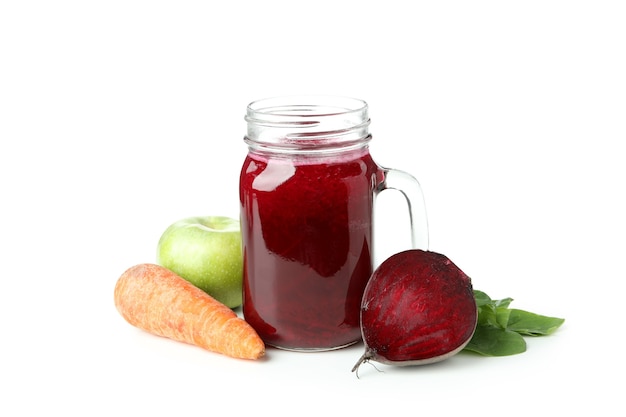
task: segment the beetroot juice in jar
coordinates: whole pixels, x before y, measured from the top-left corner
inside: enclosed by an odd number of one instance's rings
[[[249,151],[241,170],[240,185],[241,218],[244,258],[243,314],[245,318],[255,329],[267,345],[290,350],[330,350],[350,345],[360,340],[360,304],[364,289],[373,270],[372,238],[374,197],[377,193],[388,188],[399,189],[408,198],[414,247],[427,249],[427,227],[422,195],[416,180],[407,173],[378,166],[369,153],[368,113],[367,104],[360,100],[339,97],[299,96],[260,100],[249,104],[247,111],[248,132],[245,138]]]

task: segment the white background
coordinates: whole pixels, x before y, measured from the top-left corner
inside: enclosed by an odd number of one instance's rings
[[[319,414],[414,415],[546,415],[576,411],[613,416],[622,408],[624,267],[624,141],[626,134],[626,9],[620,1],[304,1],[24,1],[4,1],[0,6],[0,278],[0,358],[0,415],[204,415],[257,413],[279,415]],[[249,101],[269,96],[300,93],[324,93],[362,98],[371,105],[372,154],[379,163],[411,172],[422,184],[429,216],[431,249],[446,254],[472,278],[475,286],[495,298],[514,297],[513,307],[566,318],[564,326],[553,336],[528,340],[528,352],[514,357],[486,358],[463,354],[433,366],[405,368],[361,366],[360,379],[349,371],[362,352],[362,345],[334,352],[307,354],[269,350],[263,362],[239,361],[143,333],[124,322],[113,306],[113,284],[125,269],[137,263],[153,262],[157,240],[168,224],[187,216],[217,214],[238,217],[238,171],[245,155],[243,114]],[[382,199],[378,259],[405,247],[408,238],[404,205],[395,195]]]

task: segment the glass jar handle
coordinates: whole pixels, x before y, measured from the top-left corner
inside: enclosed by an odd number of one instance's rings
[[[397,190],[404,196],[408,204],[411,233],[412,248],[417,249],[428,250],[429,240],[428,226],[424,196],[420,185],[416,178],[407,172],[395,169],[383,168],[384,179],[378,186],[377,193],[389,189]]]

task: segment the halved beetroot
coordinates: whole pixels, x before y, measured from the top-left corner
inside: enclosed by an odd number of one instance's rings
[[[397,365],[419,365],[441,361],[461,351],[472,337],[476,327],[478,314],[471,279],[444,255],[435,252],[412,249],[392,255],[379,266],[373,274],[365,289],[361,307],[361,330],[366,350],[351,371],[356,371],[362,363],[373,360],[381,363]]]

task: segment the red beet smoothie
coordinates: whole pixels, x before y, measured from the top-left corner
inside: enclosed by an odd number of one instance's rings
[[[382,171],[372,159],[366,147],[352,151],[339,153],[334,157],[264,155],[250,151],[243,165],[240,180],[241,224],[244,247],[244,291],[243,312],[246,320],[252,325],[267,344],[287,349],[325,349],[343,347],[361,339],[359,319],[362,294],[372,271],[372,212],[374,189],[382,180]]]

